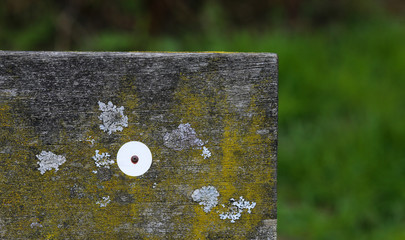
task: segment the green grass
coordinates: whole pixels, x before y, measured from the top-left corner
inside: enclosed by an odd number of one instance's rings
[[[318,36],[300,39],[299,37],[287,41],[289,48],[288,52],[280,51],[280,101],[279,176],[279,224],[280,236],[289,239],[401,239],[405,233],[405,229],[401,228],[405,222],[405,192],[402,185],[405,181],[405,121],[405,100],[404,96],[405,74],[405,46],[401,43],[405,37],[405,29],[395,22],[386,22],[381,24],[364,24],[329,35],[325,33]]]
[[[404,193],[402,185],[405,181],[405,121],[404,96],[405,70],[403,66],[405,59],[405,46],[401,43],[405,37],[405,31],[398,23],[387,23],[380,24],[364,24],[330,34],[324,33],[317,36],[289,38],[285,41],[289,50],[280,49],[280,97],[279,180],[279,228],[281,239],[398,239],[405,234],[405,229],[401,228],[405,222]]]

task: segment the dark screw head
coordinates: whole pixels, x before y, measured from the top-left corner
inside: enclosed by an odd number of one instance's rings
[[[139,160],[139,157],[135,155],[134,154],[131,158],[131,162],[134,164],[137,164]]]

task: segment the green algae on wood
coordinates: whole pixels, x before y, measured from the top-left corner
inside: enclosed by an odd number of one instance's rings
[[[52,53],[30,52],[0,52],[0,192],[0,215],[1,239],[61,239],[65,238],[86,239],[98,238],[113,239],[215,239],[219,238],[250,239],[274,238],[276,219],[277,81],[277,58],[275,54],[211,53]],[[127,141],[142,141],[152,150],[153,162],[148,172],[138,177],[130,177],[121,172],[115,162],[117,150]],[[37,157],[43,150],[66,158],[56,169],[50,168],[41,175]],[[99,103],[118,109],[119,123],[115,129],[100,128],[105,118]],[[234,221],[222,218],[234,208],[241,213]]]

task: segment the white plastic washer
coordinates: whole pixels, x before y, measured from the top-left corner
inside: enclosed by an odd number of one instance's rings
[[[150,150],[146,145],[141,142],[136,141],[132,141],[124,144],[119,150],[117,154],[117,164],[121,171],[130,176],[138,176],[142,175],[147,172],[150,167],[152,163],[152,154]],[[137,163],[133,163],[130,159],[134,156],[137,156],[139,159]]]

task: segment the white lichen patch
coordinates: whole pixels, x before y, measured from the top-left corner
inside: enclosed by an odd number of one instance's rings
[[[228,211],[228,212],[223,213],[219,214],[221,220],[222,219],[230,219],[231,221],[231,223],[235,223],[235,221],[239,219],[241,216],[242,211],[241,210],[234,207],[231,207]]]
[[[66,158],[65,157],[61,155],[57,155],[49,151],[50,152],[44,151],[43,151],[38,155],[35,156],[40,160],[37,162],[39,165],[38,171],[39,169],[42,175],[43,174],[48,170],[56,169],[54,170],[57,171],[59,170],[59,166],[66,162]]]
[[[208,213],[214,207],[218,204],[218,201],[219,193],[215,187],[211,186],[203,186],[202,188],[198,189],[195,190],[191,196],[194,201],[199,202],[200,205],[204,205],[204,212]]]
[[[87,137],[85,141],[89,142],[91,145],[92,147],[94,145],[95,141],[95,140],[92,136],[88,136],[90,137]]]
[[[201,156],[205,157],[203,158],[205,159],[209,158],[211,155],[211,153],[208,148],[204,146],[202,152]]]
[[[241,196],[237,202],[234,198],[230,199],[231,204],[228,207],[228,211],[219,214],[221,220],[222,219],[230,219],[232,223],[233,223],[240,218],[245,209],[246,209],[249,214],[250,214],[252,209],[256,206],[256,203],[247,201]],[[221,206],[225,207],[225,204]]]
[[[176,150],[181,150],[186,149],[192,147],[201,147],[205,144],[204,143],[201,139],[198,138],[196,133],[194,129],[191,127],[190,123],[185,123],[187,124],[180,124],[177,129],[173,130],[171,133],[167,133],[165,134],[163,139],[164,141],[164,145],[169,148]]]
[[[114,163],[114,160],[111,160],[110,157],[109,153],[98,153],[101,151],[97,150],[96,149],[95,154],[92,158],[93,158],[97,167],[101,167],[110,168],[109,164],[110,165]]]
[[[110,202],[111,201],[109,196],[105,197],[102,197],[102,200],[96,202],[96,204],[100,205],[100,207],[106,207]]]
[[[37,222],[32,222],[30,225],[31,228],[38,227],[42,228],[43,227],[42,224],[41,224]]]
[[[247,211],[250,215],[252,209],[256,206],[256,204],[255,202],[251,202],[247,201],[241,196],[238,201],[234,201],[233,204],[235,206],[239,209],[243,210],[247,209]],[[233,200],[232,198],[231,200]]]
[[[124,115],[123,110],[124,112],[124,108],[123,106],[119,107],[115,106],[110,100],[107,104],[99,101],[98,104],[99,104],[99,108],[102,112],[99,117],[99,118],[102,122],[101,126],[100,124],[100,129],[110,134],[117,131],[122,131],[123,127],[127,127],[128,125],[128,117]]]

